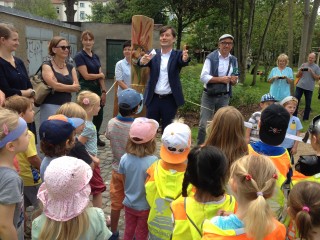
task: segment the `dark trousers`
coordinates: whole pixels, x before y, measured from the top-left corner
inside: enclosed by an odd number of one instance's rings
[[[147,118],[153,119],[159,122],[160,125],[160,121],[161,119],[162,133],[163,131],[167,125],[171,124],[177,112],[178,107],[172,94],[167,95],[163,97],[155,93],[151,102],[147,107]]]
[[[103,118],[103,110],[104,106],[101,106],[101,108],[97,116],[94,116],[92,121],[93,123],[96,127],[97,134],[99,137],[99,131],[102,124]]]
[[[311,112],[311,104],[313,91],[306,90],[298,87],[297,86],[295,92],[295,96],[298,100],[298,104],[295,113],[292,115],[297,116],[298,112],[298,108],[300,103],[300,100],[303,94],[305,95],[305,108],[303,116],[303,120],[309,120],[310,110]]]

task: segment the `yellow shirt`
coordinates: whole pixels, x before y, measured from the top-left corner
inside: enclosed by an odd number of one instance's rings
[[[28,158],[37,155],[37,151],[35,141],[35,137],[33,133],[29,130],[28,131],[29,136],[30,134],[30,139],[28,147],[26,151],[21,153],[17,153],[16,157],[18,161],[20,169],[20,173],[19,174],[23,181],[25,187],[26,186],[34,186],[39,184],[42,182],[40,178],[40,174],[38,170],[37,170],[32,166],[28,160]]]

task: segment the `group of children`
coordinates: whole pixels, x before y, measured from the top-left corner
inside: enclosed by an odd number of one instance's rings
[[[101,173],[97,151],[96,131],[91,119],[100,111],[100,98],[89,90],[80,92],[75,103],[67,103],[40,125],[39,131],[41,151],[46,155],[41,162],[36,150],[34,136],[27,129],[27,123],[33,121],[33,103],[28,98],[13,96],[6,101],[5,108],[0,109],[0,239],[24,239],[24,209],[29,206],[40,207],[40,214],[32,222],[32,239],[119,239],[118,225],[121,209],[125,210],[125,240],[162,239],[269,239],[317,239],[320,234],[320,206],[319,201],[320,185],[315,178],[316,173],[309,174],[308,164],[300,160],[298,171],[290,171],[293,157],[297,149],[297,141],[285,139],[286,133],[297,136],[302,127],[298,118],[292,116],[297,103],[295,97],[287,97],[279,104],[274,104],[274,98],[269,94],[262,97],[261,104],[262,112],[253,114],[249,121],[254,131],[247,131],[248,146],[245,142],[244,118],[234,107],[221,108],[216,113],[208,129],[208,138],[203,146],[191,147],[191,129],[181,120],[176,120],[165,128],[161,137],[160,160],[156,155],[156,137],[159,125],[155,120],[134,116],[141,111],[143,97],[133,89],[125,89],[118,97],[119,115],[109,121],[106,133],[114,157],[110,187],[111,213],[110,232],[102,208],[102,194],[106,189]],[[309,130],[312,147],[320,154],[320,116],[313,120]],[[290,182],[295,183],[289,194],[286,209],[286,197],[283,193],[283,185]],[[288,212],[288,231],[280,221],[284,222],[284,212]],[[16,160],[20,169],[13,168]],[[303,181],[311,177],[315,182]],[[90,207],[90,193],[92,197],[92,207]],[[315,157],[318,164],[320,157]]]

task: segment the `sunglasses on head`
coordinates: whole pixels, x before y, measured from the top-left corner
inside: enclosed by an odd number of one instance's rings
[[[70,50],[71,48],[71,46],[57,46],[54,48],[61,48],[64,52],[66,49]]]
[[[185,149],[181,148],[183,149],[178,149],[174,147],[168,147],[167,149],[172,152],[174,152],[181,153],[185,151]]]
[[[315,117],[314,117],[311,123],[310,124],[310,125],[307,132],[306,133],[303,139],[301,140],[306,143],[307,142],[309,138],[309,134],[318,133],[320,133],[320,115],[319,115]]]

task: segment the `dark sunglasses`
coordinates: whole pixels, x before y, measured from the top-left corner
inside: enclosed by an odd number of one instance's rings
[[[319,115],[315,117],[314,117],[311,123],[310,124],[310,125],[307,132],[306,133],[303,139],[301,140],[306,143],[307,142],[309,138],[309,134],[318,133],[320,133],[320,115]]]
[[[174,152],[181,153],[185,151],[185,149],[178,149],[174,147],[168,147],[167,149],[172,152]]]
[[[54,48],[61,48],[64,52],[67,48],[70,52],[71,46],[57,46]]]

